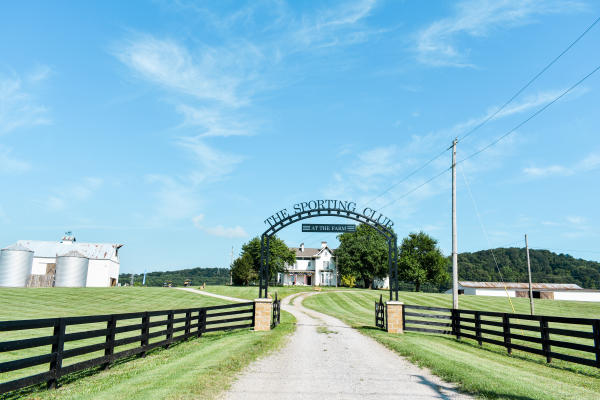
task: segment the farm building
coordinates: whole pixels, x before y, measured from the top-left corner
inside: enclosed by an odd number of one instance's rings
[[[108,287],[117,285],[120,266],[118,250],[124,245],[105,243],[78,243],[73,235],[65,235],[60,242],[27,240],[20,240],[15,244],[3,249],[0,258],[0,286],[24,287],[22,286],[43,287],[53,286],[62,287]]]
[[[561,300],[588,301],[600,302],[600,290],[584,289],[575,284],[545,283],[532,283],[533,298]],[[528,283],[519,283],[509,282],[505,283],[499,282],[481,282],[459,281],[458,294],[492,296],[503,296],[518,297],[529,298]],[[452,293],[452,288],[445,292]]]
[[[294,265],[286,265],[286,272],[278,274],[278,282],[284,285],[315,286],[337,286],[337,270],[335,262],[334,250],[329,248],[326,242],[322,242],[320,248],[307,248],[302,244],[296,248],[289,248],[294,251],[296,256],[296,261]]]

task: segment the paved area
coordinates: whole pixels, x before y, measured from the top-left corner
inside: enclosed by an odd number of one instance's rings
[[[183,288],[177,287],[176,289],[207,296],[226,300],[236,302],[248,302],[253,300],[241,299],[227,296],[215,294],[191,288]]]
[[[303,293],[282,299],[282,308],[297,317],[297,329],[282,349],[251,364],[226,393],[221,397],[226,400],[281,399],[316,399],[320,400],[337,399],[471,399],[472,397],[457,393],[452,385],[444,382],[427,371],[412,364],[375,341],[361,334],[335,318],[304,308],[301,304],[303,297],[315,294]]]

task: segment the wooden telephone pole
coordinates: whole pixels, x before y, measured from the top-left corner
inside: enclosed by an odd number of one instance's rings
[[[453,286],[452,290],[453,300],[453,309],[458,309],[459,305],[458,296],[458,273],[457,250],[457,234],[456,211],[456,146],[459,140],[454,139],[452,146],[452,276]]]
[[[530,310],[531,315],[534,315],[534,305],[532,287],[532,280],[531,275],[530,260],[527,235],[526,233],[525,235],[526,252],[527,258],[527,264],[528,276],[529,288]]]

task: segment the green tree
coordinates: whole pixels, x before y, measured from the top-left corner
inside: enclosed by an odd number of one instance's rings
[[[376,230],[366,224],[360,224],[354,233],[344,233],[338,236],[340,244],[335,253],[338,271],[341,276],[353,276],[363,281],[365,288],[371,287],[375,278],[384,278],[388,273],[388,246],[386,238]]]
[[[270,237],[269,254],[270,252],[269,262],[270,280],[273,280],[277,275],[277,273],[283,273],[285,270],[285,265],[292,265],[296,262],[295,252],[289,249],[285,242],[276,236]],[[252,259],[253,267],[254,271],[258,274],[260,270],[260,254],[261,246],[259,237],[255,237],[247,243],[243,245],[241,255],[249,254]],[[265,240],[265,251],[266,249],[266,238]]]
[[[250,282],[257,279],[258,275],[254,268],[252,257],[249,253],[244,253],[242,256],[237,258],[233,263],[231,267],[231,272],[233,283],[236,285],[241,285],[248,286]]]
[[[440,284],[448,281],[447,265],[448,261],[437,246],[438,241],[423,232],[418,233],[410,233],[408,237],[404,238],[400,246],[399,253],[399,263],[398,268],[400,280],[412,282],[415,284],[415,290],[420,292],[421,284],[425,283]]]

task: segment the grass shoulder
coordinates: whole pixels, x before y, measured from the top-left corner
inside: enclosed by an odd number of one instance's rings
[[[239,330],[205,335],[199,339],[185,341],[171,347],[167,350],[161,349],[151,352],[144,358],[136,358],[117,363],[107,371],[89,370],[78,376],[74,376],[57,390],[41,390],[29,393],[25,397],[40,399],[104,399],[108,400],[129,399],[137,399],[144,400],[157,398],[166,399],[213,399],[229,387],[238,373],[252,361],[281,347],[285,343],[286,337],[295,330],[295,318],[287,312],[282,312],[282,321],[276,329],[266,332],[256,332],[249,330]]]
[[[457,383],[461,390],[484,398],[505,399],[597,399],[600,392],[600,373],[597,369],[558,361],[548,365],[541,357],[517,351],[510,357],[504,348],[491,345],[480,346],[469,340],[460,341],[448,336],[413,333],[394,335],[374,328],[374,303],[380,294],[365,291],[361,293],[326,293],[306,298],[303,302],[304,306],[333,316],[340,319],[418,365],[429,368],[433,373],[450,382]],[[575,302],[558,302],[546,301],[539,307],[552,315],[563,315],[577,309],[584,316],[597,312],[598,305],[592,305],[588,310],[582,310],[582,304],[563,304]],[[401,298],[405,303],[445,307],[448,295],[415,293],[401,293]],[[465,296],[463,303],[467,303],[469,308],[507,311],[501,299],[479,298],[475,296]],[[523,306],[517,301],[517,308]]]

